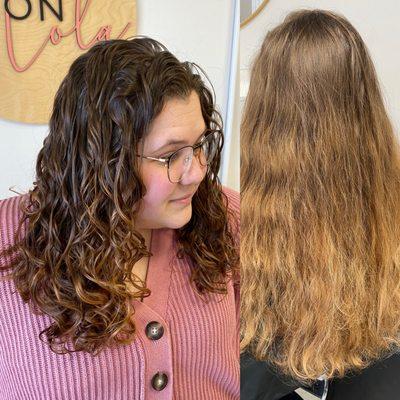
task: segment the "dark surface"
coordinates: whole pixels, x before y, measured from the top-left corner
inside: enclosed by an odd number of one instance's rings
[[[341,379],[334,379],[330,384],[327,400],[395,400],[400,399],[400,354],[395,354],[388,358],[377,362],[364,370],[360,373]]]
[[[294,393],[291,393],[281,398],[281,400],[302,400],[303,398],[299,395],[297,393],[293,392]]]
[[[240,400],[275,400],[282,399],[283,397],[293,393],[293,391],[299,387],[298,384],[279,375],[264,362],[255,360],[255,359],[246,353],[241,356],[241,391]],[[294,399],[299,397],[286,397],[285,400]]]
[[[357,374],[351,374],[344,378],[331,380],[329,383],[329,388],[327,400],[400,400],[400,354],[395,354],[390,357],[380,360]],[[247,354],[241,355],[241,400],[279,400],[300,399],[293,391],[301,385],[280,376],[264,362],[257,361]]]

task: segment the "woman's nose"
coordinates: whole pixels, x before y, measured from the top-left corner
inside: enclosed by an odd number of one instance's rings
[[[206,173],[207,167],[202,165],[199,160],[199,155],[193,154],[191,164],[189,168],[184,174],[180,182],[180,183],[185,185],[194,184],[199,184],[204,178]]]

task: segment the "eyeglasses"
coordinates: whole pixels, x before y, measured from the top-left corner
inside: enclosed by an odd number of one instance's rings
[[[177,183],[181,181],[185,173],[190,169],[193,158],[193,154],[197,156],[199,161],[202,166],[207,166],[212,162],[218,150],[222,136],[222,132],[219,130],[206,130],[203,139],[198,143],[192,146],[185,146],[177,150],[167,157],[162,157],[160,158],[138,155],[139,156],[146,159],[158,161],[168,167],[167,171],[169,179],[171,183]]]

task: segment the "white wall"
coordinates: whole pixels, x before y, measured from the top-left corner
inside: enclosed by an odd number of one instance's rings
[[[206,72],[215,88],[218,108],[225,118],[232,118],[232,110],[228,113],[229,96],[234,96],[233,90],[230,89],[232,76],[231,63],[233,24],[235,5],[234,0],[137,0],[137,33],[153,37],[167,46],[179,59],[193,61],[199,64]],[[31,187],[35,176],[35,164],[37,155],[48,132],[48,125],[34,125],[11,122],[0,119],[0,199],[16,195],[7,189],[11,186],[16,186],[16,190],[25,192]],[[231,144],[224,155],[228,173],[223,179],[223,183],[238,189],[238,175],[231,166],[231,160],[236,160],[236,156],[230,154],[232,149],[238,153],[238,145],[234,143],[238,140],[238,133],[229,140]],[[226,132],[227,136],[232,135],[233,128]]]
[[[255,52],[259,47],[268,30],[279,24],[290,11],[301,8],[318,8],[330,10],[343,14],[355,27],[359,31],[369,50],[375,65],[381,85],[387,108],[397,133],[400,134],[400,27],[399,19],[400,15],[400,1],[396,0],[367,1],[363,0],[270,0],[260,14],[240,31],[240,59],[241,95],[242,101],[247,92],[249,75],[248,70]]]

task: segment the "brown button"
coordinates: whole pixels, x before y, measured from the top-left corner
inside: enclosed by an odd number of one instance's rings
[[[152,383],[152,387],[157,391],[161,391],[166,387],[168,382],[168,378],[166,374],[165,373],[157,372],[153,377],[151,383]]]
[[[148,323],[145,329],[146,335],[149,339],[153,340],[157,340],[161,338],[163,336],[164,330],[163,325],[156,321],[151,321],[153,322]]]

